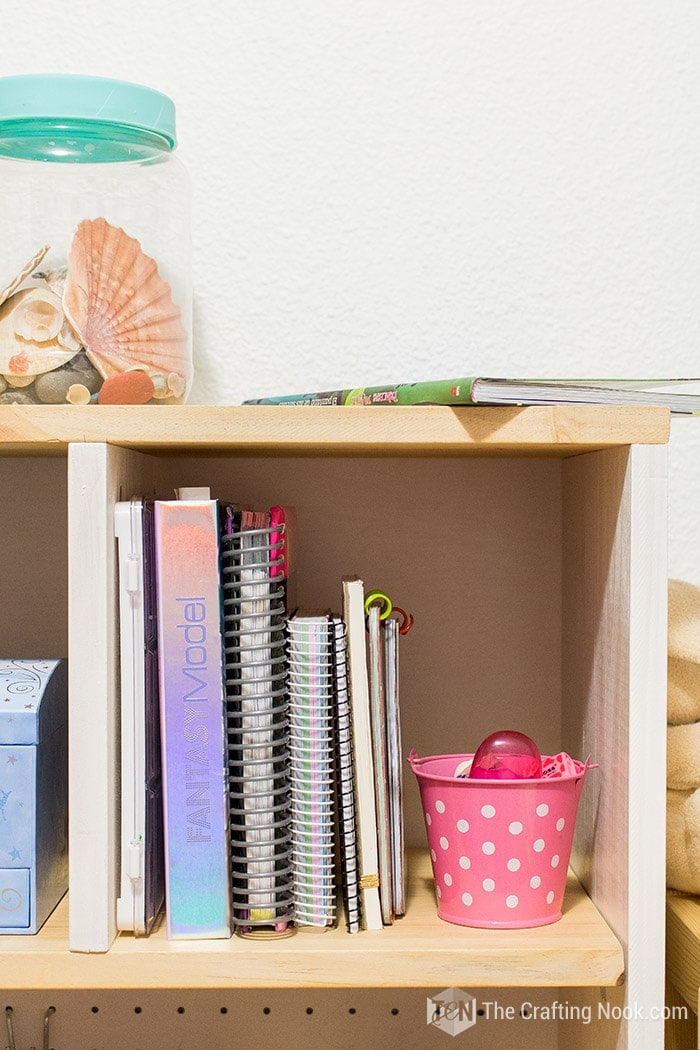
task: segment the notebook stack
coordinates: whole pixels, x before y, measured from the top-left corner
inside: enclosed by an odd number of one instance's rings
[[[120,581],[122,682],[122,839],[118,928],[138,934],[152,931],[165,888],[167,935],[177,939],[283,934],[292,926],[326,929],[339,923],[339,903],[348,933],[382,929],[405,911],[398,688],[398,628],[388,596],[375,591],[366,596],[359,577],[343,577],[343,615],[301,610],[289,616],[289,511],[277,506],[259,512],[212,500],[207,489],[177,489],[177,499],[120,502],[115,515]]]

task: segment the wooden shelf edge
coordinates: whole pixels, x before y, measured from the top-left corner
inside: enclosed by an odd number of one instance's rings
[[[670,413],[660,406],[626,407],[571,405],[528,407],[473,407],[455,408],[434,406],[371,408],[248,406],[42,406],[0,405],[0,447],[4,454],[65,455],[70,442],[103,442],[145,450],[234,450],[245,452],[304,455],[310,453],[393,455],[408,452],[430,454],[521,454],[566,456],[586,451],[632,444],[666,444],[670,436]]]
[[[348,935],[344,928],[325,931],[302,930],[272,943],[236,937],[221,941],[167,941],[162,931],[141,940],[122,934],[106,954],[86,954],[67,951],[68,904],[65,898],[37,937],[0,937],[0,951],[5,963],[3,981],[8,990],[153,988],[317,988],[370,987],[375,979],[384,987],[427,987],[449,984],[464,987],[553,987],[612,986],[619,983],[625,966],[622,947],[577,880],[570,871],[562,920],[548,926],[524,930],[481,930],[449,924],[437,918],[428,856],[423,853],[411,856],[408,915],[381,931]]]

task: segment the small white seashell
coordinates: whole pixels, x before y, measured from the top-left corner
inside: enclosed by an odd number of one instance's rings
[[[168,377],[169,394],[177,398],[185,397],[185,382],[183,377],[174,372],[171,372]]]
[[[5,375],[4,378],[8,386],[17,389],[31,385],[34,381],[35,377],[32,375],[23,376]]]
[[[81,405],[88,404],[91,399],[91,394],[88,388],[82,384],[72,384],[69,388],[66,395],[66,399],[70,404]]]
[[[81,347],[65,319],[60,298],[47,287],[35,287],[18,291],[7,299],[0,307],[0,373],[7,376],[35,376],[54,369],[70,361]]]
[[[168,385],[166,377],[161,374],[152,374],[151,376],[154,386],[154,397],[160,399],[166,398],[168,395]]]
[[[37,294],[31,289],[14,308],[13,315],[13,326],[15,334],[23,339],[41,343],[56,339],[64,326],[64,317],[60,301],[54,295],[48,296],[39,288]]]
[[[38,270],[32,275],[36,279],[43,280],[53,292],[62,297],[67,276],[67,266],[57,267],[58,268],[46,269],[39,271]]]
[[[49,250],[50,246],[45,245],[28,261],[16,276],[12,278],[6,286],[0,290],[0,306],[4,303],[20,286],[32,273],[43,259]]]

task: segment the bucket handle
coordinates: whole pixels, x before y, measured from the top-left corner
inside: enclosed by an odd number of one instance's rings
[[[589,753],[585,761],[583,770],[581,775],[584,776],[586,775],[589,769],[594,769],[599,768],[599,763],[593,762],[591,760],[591,754]]]

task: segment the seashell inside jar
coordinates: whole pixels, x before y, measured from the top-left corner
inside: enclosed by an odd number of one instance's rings
[[[186,401],[192,382],[191,220],[189,178],[176,156],[175,109],[170,98],[151,88],[114,79],[79,75],[33,74],[0,78],[0,179],[5,207],[0,211],[0,403],[98,405],[176,405]]]
[[[153,400],[181,403],[192,379],[187,335],[182,323],[180,308],[174,303],[170,287],[160,274],[156,262],[142,250],[140,243],[120,228],[111,225],[103,218],[81,221],[69,249],[66,280],[62,300],[64,313],[85,350],[87,356],[104,380],[97,401],[116,403],[143,403]],[[115,388],[120,391],[121,401],[115,401]]]
[[[50,247],[45,245],[0,292],[0,372],[4,386],[0,401],[88,404],[94,401],[101,404],[183,403],[192,379],[192,368],[187,335],[168,283],[161,277],[156,261],[144,252],[138,240],[100,217],[81,221],[71,243],[65,267],[43,272],[39,267]]]

